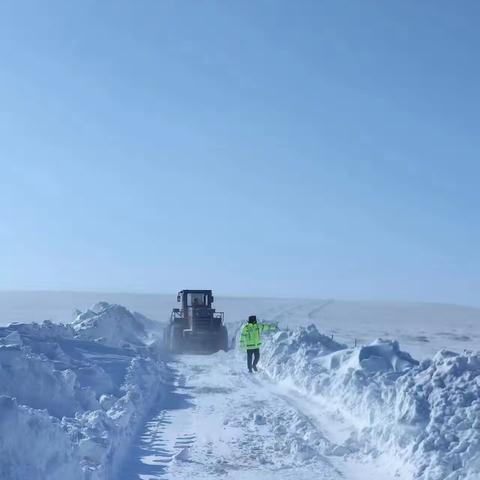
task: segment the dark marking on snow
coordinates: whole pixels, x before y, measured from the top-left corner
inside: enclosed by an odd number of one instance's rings
[[[195,392],[201,394],[228,394],[232,392],[232,389],[223,387],[214,386],[208,387],[210,386],[202,386],[204,387],[199,387],[195,389]]]

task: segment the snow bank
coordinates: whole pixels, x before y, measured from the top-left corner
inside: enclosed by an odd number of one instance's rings
[[[397,342],[379,340],[368,346],[350,349],[319,333],[313,325],[293,332],[280,332],[265,340],[263,360],[268,373],[277,380],[293,382],[297,388],[314,395],[332,413],[339,414],[354,427],[356,433],[345,443],[346,451],[376,456],[383,452],[393,453],[402,461],[405,470],[412,470],[415,478],[427,480],[478,480],[480,476],[480,354],[468,352],[461,354],[441,351],[431,360],[418,363],[408,354],[401,351]]]
[[[146,345],[155,338],[146,318],[133,314],[121,306],[102,303],[85,313],[79,315],[71,325],[56,325],[48,321],[41,324],[14,324],[0,329],[0,478],[17,479],[30,478],[56,480],[101,480],[114,478],[119,462],[147,411],[162,394],[167,381],[167,369],[163,362],[151,357]]]
[[[100,342],[107,345],[120,347],[141,346],[145,345],[151,338],[151,334],[156,323],[150,320],[138,313],[133,313],[124,307],[116,304],[111,305],[106,302],[99,302],[93,308],[82,313],[80,312],[72,324],[76,336],[85,339]]]

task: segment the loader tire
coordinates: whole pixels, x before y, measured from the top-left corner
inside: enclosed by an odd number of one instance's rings
[[[221,332],[219,336],[219,342],[218,349],[227,352],[229,348],[228,339],[228,332],[226,327],[222,326],[221,328]]]
[[[171,328],[170,335],[170,347],[169,349],[171,353],[176,353],[174,354],[182,353],[183,347],[183,330],[181,327],[173,325]]]

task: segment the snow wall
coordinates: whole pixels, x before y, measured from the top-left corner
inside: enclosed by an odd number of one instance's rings
[[[401,351],[397,342],[378,340],[371,345],[350,349],[323,335],[313,325],[293,332],[280,332],[265,338],[262,360],[268,374],[275,380],[293,385],[301,392],[315,398],[321,406],[353,426],[354,432],[345,444],[347,453],[373,457],[386,452],[400,459],[402,471],[411,471],[413,477],[425,480],[480,480],[480,353],[467,352],[460,354],[442,350],[431,360],[419,363],[408,354]]]
[[[101,303],[85,313],[79,312],[75,321],[68,325],[56,325],[48,321],[41,324],[14,324],[0,329],[0,479],[71,480],[105,480],[114,478],[125,450],[130,444],[145,415],[155,401],[160,400],[167,384],[168,371],[164,362],[156,356],[156,349],[152,346],[154,326],[149,320],[120,306]]]

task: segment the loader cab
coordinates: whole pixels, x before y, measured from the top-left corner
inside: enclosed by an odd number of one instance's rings
[[[179,292],[177,296],[177,302],[180,302],[182,306],[182,310],[186,311],[191,308],[212,308],[212,304],[214,300],[211,290],[184,290]]]

